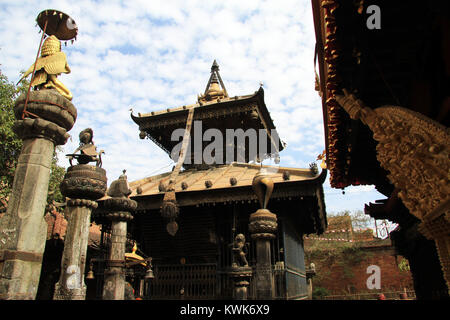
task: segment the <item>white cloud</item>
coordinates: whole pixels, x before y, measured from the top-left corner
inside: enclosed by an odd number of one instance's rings
[[[288,142],[288,148],[281,153],[281,165],[306,167],[324,148],[321,100],[314,88],[314,71],[313,67],[315,36],[310,1],[227,0],[223,2],[194,0],[176,1],[113,1],[67,0],[39,1],[10,0],[0,3],[0,69],[14,82],[19,79],[19,72],[33,64],[40,39],[34,20],[43,9],[54,8],[67,13],[76,21],[79,28],[77,41],[64,47],[72,73],[59,77],[74,94],[73,102],[78,110],[78,119],[71,133],[74,138],[63,147],[65,153],[71,153],[78,145],[78,133],[86,127],[93,127],[95,144],[106,151],[103,162],[110,182],[115,179],[126,169],[129,180],[137,180],[173,162],[152,141],[139,139],[138,127],[130,118],[130,107],[136,112],[146,112],[194,103],[198,94],[204,92],[212,61],[217,59],[222,77],[230,95],[247,95],[258,89],[260,81],[264,84],[266,104],[282,139]],[[330,196],[326,205],[335,204],[335,196]],[[62,154],[60,164],[69,165]],[[347,200],[338,204],[354,206]]]

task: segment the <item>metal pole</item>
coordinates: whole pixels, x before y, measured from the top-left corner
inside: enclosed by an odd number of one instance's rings
[[[26,111],[27,105],[29,99],[29,95],[31,88],[31,87],[35,74],[37,60],[38,60],[41,49],[42,44],[45,34],[48,22],[48,20],[46,20],[44,25],[43,32],[42,36],[41,37],[40,43],[35,61],[33,69],[32,75],[28,89],[23,111],[22,116],[22,121],[25,117],[25,113],[30,113]]]

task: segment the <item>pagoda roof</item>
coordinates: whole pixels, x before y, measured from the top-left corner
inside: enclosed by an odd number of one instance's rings
[[[213,166],[205,170],[191,169],[180,172],[172,186],[176,194],[176,200],[179,207],[196,206],[209,206],[239,204],[253,204],[258,207],[258,200],[252,186],[254,176],[263,168],[272,173],[270,177],[274,183],[274,188],[267,207],[283,208],[287,209],[286,213],[303,220],[302,227],[306,233],[322,233],[326,228],[326,213],[323,190],[323,184],[327,175],[327,170],[323,170],[318,174],[308,169],[268,166],[258,164],[240,163],[232,163],[228,165]],[[132,191],[131,198],[138,202],[137,214],[144,213],[148,210],[159,210],[165,194],[164,186],[168,183],[172,172],[165,173],[130,182],[129,186]],[[306,215],[300,212],[308,212]]]
[[[270,176],[275,185],[275,189],[282,184],[287,184],[299,182],[312,183],[319,183],[321,180],[321,175],[314,174],[310,169],[302,169],[281,167],[269,166],[262,166],[257,164],[241,163],[234,162],[228,165],[213,166],[208,169],[202,170],[193,169],[182,171],[179,173],[173,186],[177,194],[182,193],[186,193],[199,191],[206,192],[219,189],[234,189],[242,187],[252,187],[253,177],[263,168],[269,172],[274,171]],[[129,187],[132,191],[130,197],[139,197],[150,196],[164,193],[164,191],[160,191],[160,185],[168,182],[172,172],[167,172],[158,175],[131,182]],[[233,177],[235,179],[234,186],[230,181]],[[209,187],[206,184],[211,183]],[[256,199],[256,195],[252,198]]]
[[[236,204],[251,204],[258,205],[258,200],[252,186],[253,178],[262,168],[270,172],[270,176],[274,183],[274,188],[267,207],[288,208],[286,212],[302,220],[303,229],[307,233],[323,233],[326,228],[326,213],[323,190],[323,184],[327,175],[327,169],[323,170],[319,173],[315,173],[310,169],[303,169],[234,162],[228,165],[212,166],[208,169],[199,170],[194,168],[180,172],[172,185],[176,195],[176,202],[179,207],[227,205]],[[136,214],[144,214],[149,210],[160,210],[172,171],[130,182],[129,187],[132,191],[130,198],[138,202]],[[106,196],[98,200],[99,207],[94,215],[97,223],[102,224],[103,201],[111,197]],[[298,212],[309,212],[305,215]]]
[[[131,115],[134,122],[139,125],[144,124],[150,121],[155,121],[158,119],[164,118],[168,116],[172,117],[175,113],[187,114],[188,110],[193,108],[197,109],[201,107],[205,107],[205,110],[214,106],[216,107],[226,104],[251,100],[253,101],[258,95],[262,94],[263,99],[263,91],[262,86],[259,90],[252,94],[240,96],[228,97],[219,98],[214,100],[208,101],[197,101],[196,103],[188,105],[184,105],[180,107],[168,108],[163,110],[148,112],[150,113],[138,113],[137,117],[132,114]]]
[[[269,131],[276,130],[276,128],[264,101],[264,91],[261,86],[255,93],[248,95],[220,98],[209,101],[204,101],[200,100],[194,104],[145,113],[138,113],[138,116],[131,114],[132,120],[139,125],[139,130],[146,132],[148,137],[161,147],[165,151],[169,154],[171,149],[176,143],[167,138],[159,139],[160,132],[157,134],[151,130],[158,130],[163,128],[172,127],[176,128],[185,127],[189,110],[194,108],[194,120],[202,120],[205,128],[216,128],[220,130],[242,128],[244,131],[250,128],[259,129],[265,129]],[[231,127],[223,127],[228,123],[224,121],[214,122],[214,125],[208,126],[208,119],[212,122],[216,119],[239,114],[248,121],[244,123],[240,122],[234,122],[235,128]],[[281,152],[284,148],[284,143],[280,143],[277,150]]]
[[[147,113],[138,113],[138,116],[131,114],[132,120],[139,125],[140,135],[141,140],[147,137],[162,149],[170,156],[172,151],[179,141],[172,141],[172,132],[177,129],[186,127],[188,115],[190,110],[194,109],[193,122],[201,120],[203,131],[212,128],[220,130],[225,138],[227,129],[236,130],[242,129],[245,133],[249,129],[253,129],[257,131],[264,130],[267,132],[267,140],[266,145],[269,152],[261,158],[277,157],[279,152],[283,150],[286,144],[280,139],[278,133],[264,101],[264,89],[261,87],[252,94],[240,96],[229,97],[226,95],[209,101],[204,99],[204,95],[198,98],[198,102],[194,104]],[[256,159],[250,159],[248,154],[245,154],[245,162],[249,162]],[[194,137],[195,133],[194,126],[191,126],[191,137]],[[186,169],[191,165],[183,165]]]

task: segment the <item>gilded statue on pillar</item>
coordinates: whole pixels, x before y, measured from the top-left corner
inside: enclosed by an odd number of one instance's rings
[[[42,46],[41,55],[37,60],[24,74],[19,82],[31,74],[32,74],[35,69],[35,74],[31,81],[31,85],[36,89],[56,89],[61,95],[69,100],[72,100],[73,96],[67,87],[60,81],[56,77],[62,73],[70,73],[71,71],[69,67],[65,53],[61,51],[61,42],[56,36],[52,35],[44,41]]]

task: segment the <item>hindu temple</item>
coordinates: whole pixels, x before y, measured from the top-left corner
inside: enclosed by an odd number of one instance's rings
[[[142,255],[151,257],[153,278],[144,282],[142,272],[135,289],[148,299],[236,299],[235,286],[244,286],[247,299],[306,299],[308,292],[302,234],[323,233],[327,224],[322,183],[326,177],[326,169],[319,173],[316,166],[304,169],[262,165],[263,158],[273,158],[277,161],[285,145],[278,137],[277,131],[264,100],[264,91],[261,86],[255,93],[243,96],[229,96],[219,72],[219,65],[214,61],[205,91],[193,104],[135,115],[131,114],[132,119],[138,126],[140,139],[149,138],[177,162],[172,171],[130,182],[130,198],[138,203],[132,220],[128,224],[128,238],[136,242]],[[231,139],[223,138],[231,131],[249,134],[239,143],[239,133]],[[103,228],[107,233],[107,224],[99,212],[96,217],[98,224],[106,224]],[[205,137],[212,128],[215,138],[214,145]],[[180,139],[174,141],[172,134],[180,129]],[[251,153],[251,145],[257,144],[257,153]],[[100,200],[97,212],[102,211],[103,204]],[[250,137],[251,132],[259,133]]]

